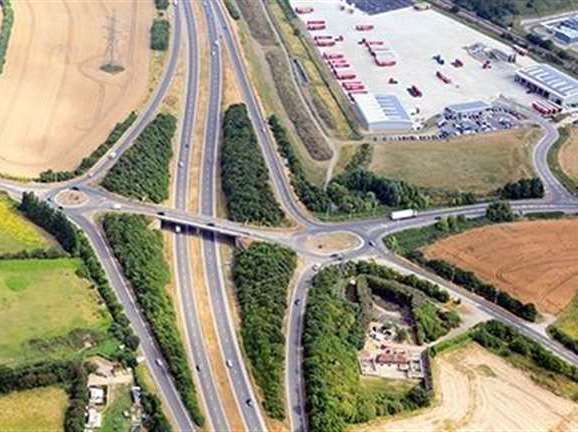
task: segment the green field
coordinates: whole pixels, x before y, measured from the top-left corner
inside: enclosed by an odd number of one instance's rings
[[[30,432],[34,431],[53,432],[63,431],[64,427],[64,414],[68,404],[68,396],[64,390],[58,387],[54,386],[11,393],[7,395],[0,396],[0,430],[3,432]]]
[[[535,129],[523,129],[491,134],[463,137],[446,141],[395,141],[375,145],[373,158],[369,167],[371,171],[421,187],[440,192],[470,192],[482,195],[489,194],[507,183],[525,177],[532,177],[534,173],[531,158],[532,148],[539,135]],[[346,148],[343,153],[347,155],[353,154]],[[340,166],[344,166],[346,162],[341,161]]]
[[[103,414],[103,423],[100,432],[128,432],[130,429],[130,418],[124,417],[123,412],[129,412],[132,405],[132,401],[130,393],[130,385],[123,385],[114,387],[114,399],[107,407]]]
[[[3,193],[0,193],[0,254],[20,252],[26,250],[32,250],[51,246],[55,246],[55,242],[45,233],[39,228],[20,215],[16,208],[16,203]]]
[[[0,333],[0,365],[41,360],[48,358],[64,358],[85,348],[107,352],[114,349],[114,341],[107,335],[106,330],[110,323],[110,318],[105,308],[98,303],[98,296],[87,280],[79,278],[76,274],[80,266],[80,260],[63,258],[52,260],[10,260],[0,261],[0,321],[2,325]]]

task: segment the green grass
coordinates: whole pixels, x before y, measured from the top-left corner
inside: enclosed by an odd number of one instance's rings
[[[550,169],[554,175],[565,188],[571,193],[575,194],[578,188],[578,179],[565,171],[562,167],[560,161],[560,151],[567,145],[571,145],[572,143],[570,139],[571,131],[567,128],[561,128],[559,131],[559,139],[550,147],[547,157],[547,161]]]
[[[130,393],[130,385],[123,385],[121,386],[117,386],[114,390],[115,394],[114,399],[107,407],[103,414],[103,423],[100,432],[128,432],[130,429],[131,419],[124,417],[123,412],[127,411],[129,412],[132,405],[132,401]]]
[[[67,358],[80,352],[87,354],[99,352],[105,354],[114,352],[116,345],[106,332],[111,320],[104,306],[99,305],[98,295],[87,280],[79,278],[76,274],[80,266],[80,260],[64,258],[53,260],[10,260],[0,261],[0,320],[2,331],[0,331],[0,364],[11,364],[17,362],[30,362],[39,360]]]
[[[537,141],[538,133],[535,129],[523,129],[498,133],[458,138],[447,141],[403,141],[389,142],[374,146],[374,155],[369,170],[391,178],[402,180],[414,185],[428,189],[434,192],[470,192],[480,195],[488,195],[509,182],[533,176],[534,172],[531,155],[533,146]],[[342,167],[347,162],[341,162]],[[343,153],[351,155],[349,151]]]
[[[64,430],[64,414],[68,404],[68,396],[62,388],[54,386],[10,393],[0,397],[0,430],[3,432],[27,432],[38,431],[55,432]]]
[[[390,379],[378,377],[365,376],[361,376],[360,381],[361,387],[367,392],[372,395],[387,394],[393,397],[397,396],[402,397],[410,390],[414,387],[419,384],[419,381]]]
[[[0,192],[0,254],[10,253],[14,253],[55,246],[55,242],[45,233],[39,228],[30,222],[19,213],[16,208],[16,203],[9,198],[6,194]]]
[[[555,321],[555,326],[564,332],[569,336],[575,339],[578,339],[578,296],[575,296],[573,300],[559,316],[556,322]]]

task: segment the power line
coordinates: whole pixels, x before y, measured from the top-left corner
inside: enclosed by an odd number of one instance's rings
[[[117,55],[117,47],[119,32],[117,25],[118,23],[114,9],[112,15],[107,17],[107,22],[105,26],[107,44],[105,54],[105,64],[101,66],[101,69],[110,73],[115,73],[124,70],[124,67],[118,62]]]

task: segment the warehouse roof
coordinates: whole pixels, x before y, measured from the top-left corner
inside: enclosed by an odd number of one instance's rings
[[[373,94],[369,93],[367,94],[355,94],[353,97],[359,109],[363,114],[368,124],[382,122],[397,122],[401,121],[406,122],[411,122],[411,119],[397,98],[393,95]]]
[[[534,83],[556,95],[565,98],[578,95],[578,81],[570,76],[547,64],[538,64],[520,70],[516,73],[521,77],[526,80]]]
[[[453,112],[457,114],[468,114],[480,112],[485,111],[491,108],[491,105],[485,102],[481,101],[473,101],[464,103],[449,105],[446,109]]]

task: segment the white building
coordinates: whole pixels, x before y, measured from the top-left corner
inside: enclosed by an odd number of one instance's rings
[[[412,122],[409,116],[397,98],[392,95],[377,95],[370,93],[364,94],[353,94],[352,97],[355,103],[356,108],[362,120],[364,127],[371,132],[394,131],[402,131],[412,129]]]
[[[578,106],[578,80],[559,70],[547,64],[537,64],[535,65],[521,69],[516,73],[515,80],[537,94],[563,107],[573,107]]]

